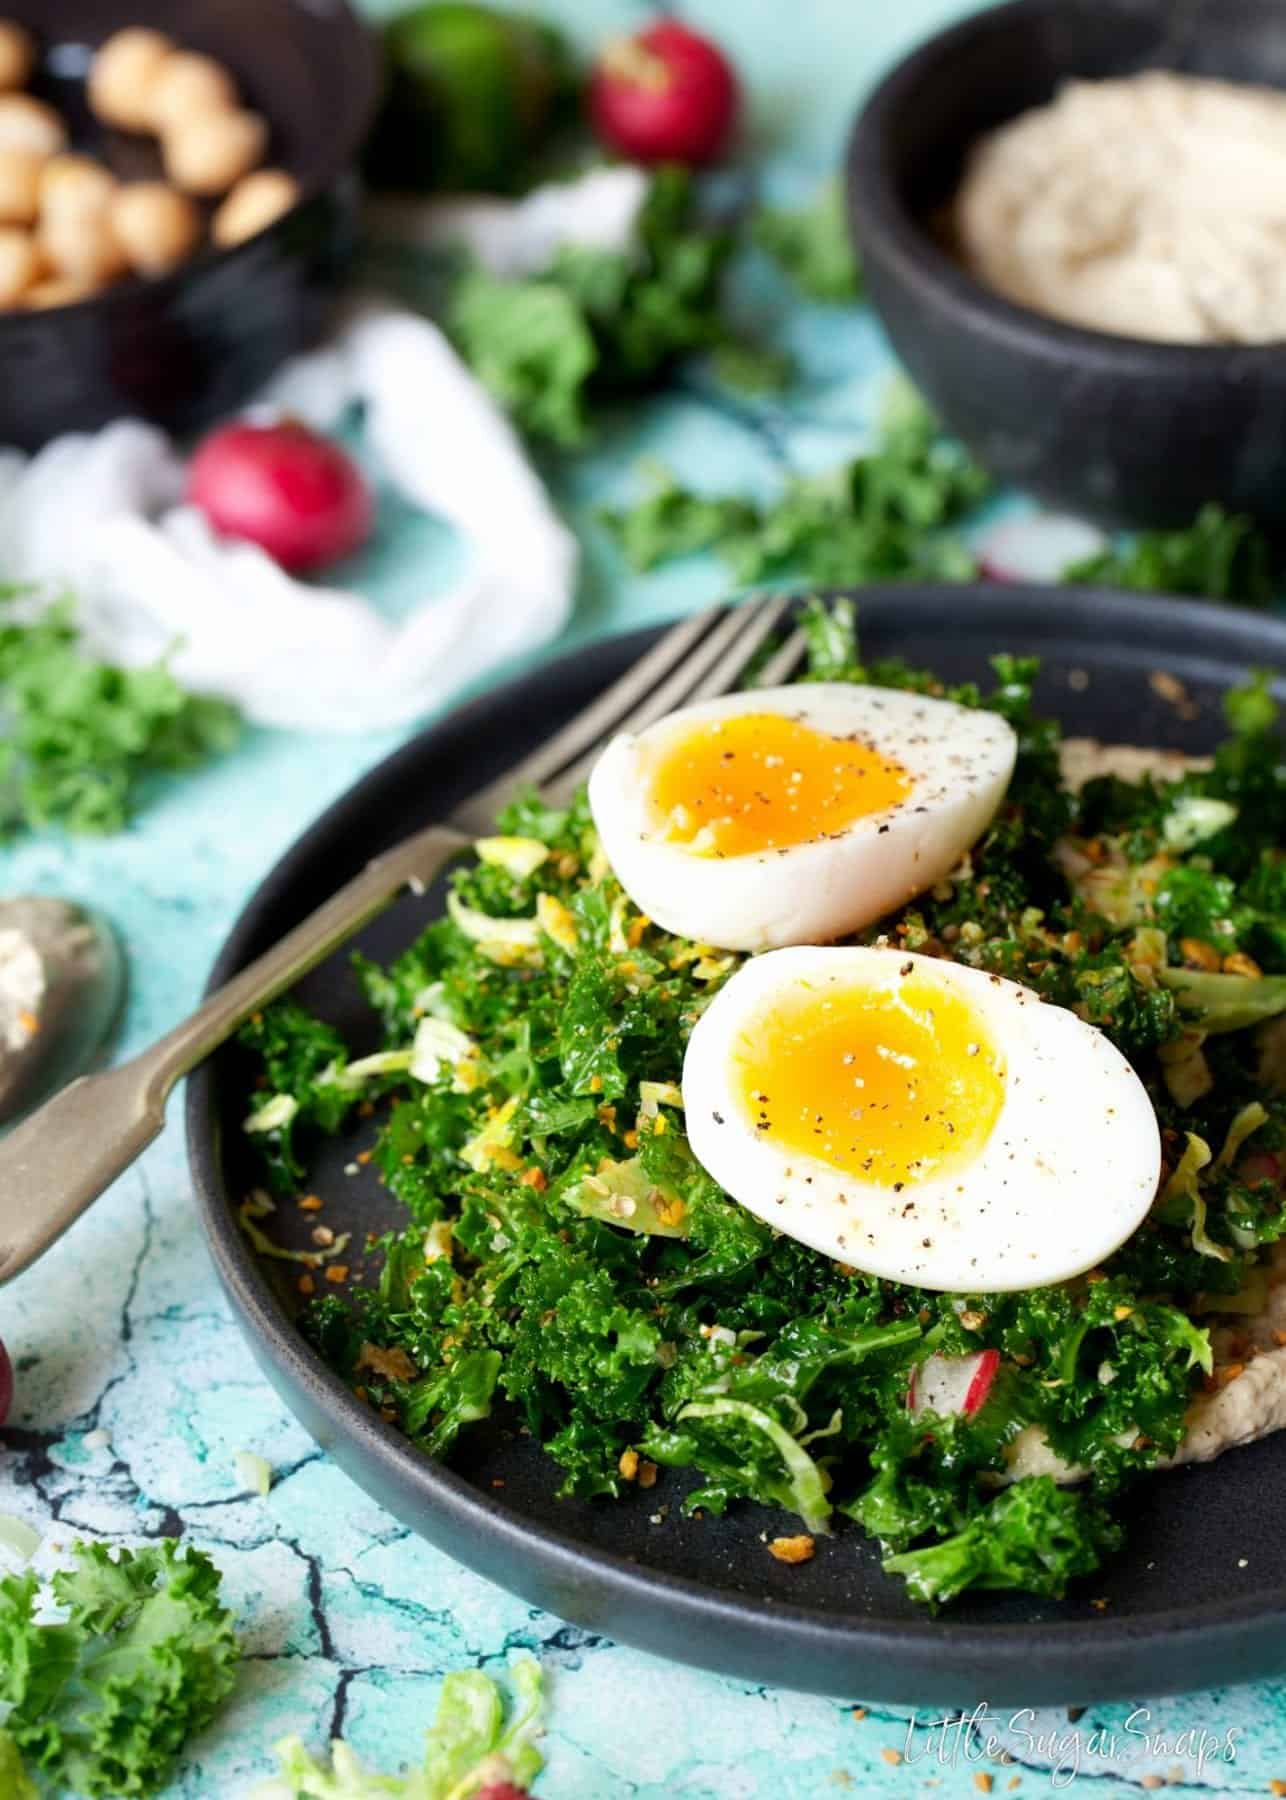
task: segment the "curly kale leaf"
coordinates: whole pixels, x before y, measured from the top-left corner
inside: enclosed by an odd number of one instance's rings
[[[808,205],[799,209],[762,208],[752,222],[753,242],[771,257],[806,298],[833,305],[856,301],[861,296],[861,276],[846,213],[842,183],[828,181]]]
[[[173,1540],[112,1556],[104,1544],[75,1545],[73,1567],[53,1577],[54,1600],[68,1613],[65,1624],[36,1623],[39,1584],[33,1575],[0,1579],[0,1704],[6,1708],[5,1732],[30,1769],[58,1786],[90,1796],[146,1796],[165,1782],[185,1742],[208,1723],[232,1689],[239,1652],[228,1612],[219,1602],[219,1574],[207,1556],[191,1550],[181,1557]]]
[[[606,515],[605,519],[630,567],[643,573],[663,563],[717,548],[729,540],[739,538],[755,526],[758,516],[754,503],[741,497],[706,495],[683,485],[667,466],[653,462],[641,469],[645,491],[629,508]]]
[[[878,446],[820,475],[793,478],[775,500],[760,504],[744,498],[712,499],[681,488],[669,475],[634,509],[606,512],[604,521],[640,568],[701,548],[715,548],[741,584],[754,584],[791,576],[825,587],[882,579],[967,579],[976,572],[976,562],[962,538],[950,531],[988,491],[987,477],[957,444],[941,437],[931,416],[917,400],[900,404],[888,418]]]
[[[17,590],[0,588],[0,840],[20,830],[58,826],[73,832],[106,833],[120,830],[136,812],[156,775],[190,768],[232,747],[240,731],[236,711],[226,702],[187,694],[162,663],[130,670],[88,656],[70,601],[58,604],[29,619],[6,616],[2,608],[20,598]]]
[[[934,1604],[943,1604],[968,1589],[1014,1589],[1060,1599],[1071,1581],[1094,1570],[1121,1545],[1123,1531],[1092,1500],[1074,1490],[1058,1487],[1047,1475],[1018,1481],[944,1540],[885,1558],[885,1572],[902,1576],[915,1599]]]
[[[1272,556],[1268,540],[1247,515],[1228,513],[1214,503],[1204,506],[1190,527],[1177,530],[1145,532],[1068,567],[1061,578],[1068,583],[1153,591],[1261,605],[1270,605],[1275,593]]]
[[[985,1503],[978,1476],[1003,1471],[1003,1446],[1027,1423],[1021,1384],[1010,1376],[999,1378],[978,1415],[939,1417],[909,1412],[905,1378],[874,1425],[869,1455],[874,1480],[843,1508],[889,1551],[904,1549],[928,1533],[943,1537],[959,1530]]]
[[[722,315],[720,289],[732,240],[702,220],[688,171],[674,166],[657,169],[638,222],[636,244],[628,253],[565,244],[545,271],[527,279],[502,279],[474,268],[454,283],[447,326],[463,356],[524,432],[564,447],[583,443],[589,431],[588,404],[592,394],[632,390],[654,381],[680,355],[717,344],[730,336]]]
[[[260,1059],[263,1080],[247,1128],[253,1130],[263,1152],[272,1183],[282,1191],[298,1184],[305,1171],[297,1139],[309,1125],[328,1135],[338,1131],[362,1093],[333,1079],[349,1062],[349,1049],[341,1033],[291,999],[283,999],[253,1016],[241,1029],[237,1040]]]
[[[0,1794],[4,1794],[8,1800],[39,1800],[38,1790],[24,1769],[18,1747],[8,1732],[0,1727]]]

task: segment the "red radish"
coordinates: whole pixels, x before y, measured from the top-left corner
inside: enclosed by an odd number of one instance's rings
[[[473,1800],[530,1800],[528,1790],[522,1789],[507,1781],[491,1783],[476,1791]]]
[[[1102,552],[1107,546],[1107,536],[1087,522],[1067,516],[1041,513],[1002,520],[985,532],[975,547],[983,576],[1001,582],[1058,582],[1069,567]]]
[[[351,553],[363,543],[372,528],[374,510],[369,488],[354,462],[335,444],[298,423],[258,424],[242,420],[214,430],[197,447],[188,469],[187,496],[221,535],[256,543],[288,572],[317,570]]]
[[[594,70],[589,89],[589,113],[595,132],[608,147],[640,163],[672,161],[700,166],[716,159],[725,147],[737,115],[739,100],[738,82],[729,61],[715,44],[673,19],[666,18],[630,37],[606,45]]]
[[[932,1354],[912,1371],[908,1394],[908,1408],[914,1418],[929,1412],[943,1418],[959,1414],[971,1416],[977,1413],[987,1399],[1000,1365],[1000,1354],[994,1348],[958,1358]]]
[[[14,1388],[12,1365],[2,1342],[0,1342],[0,1426],[4,1425],[12,1401]]]

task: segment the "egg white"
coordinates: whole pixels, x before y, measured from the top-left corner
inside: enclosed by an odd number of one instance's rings
[[[1015,1291],[1069,1279],[1093,1267],[1123,1243],[1141,1223],[1155,1198],[1161,1167],[1160,1131],[1148,1094],[1128,1061],[1102,1032],[1019,984],[956,964],[878,947],[785,948],[750,960],[720,990],[691,1033],[682,1083],[688,1139],[698,1160],[726,1192],[761,1219],[831,1258],[871,1274],[932,1289],[965,1292]],[[969,1164],[894,1188],[873,1184],[759,1134],[738,1093],[736,1042],[777,996],[859,987],[893,993],[907,976],[953,992],[977,1014],[1004,1062],[1003,1102],[992,1132]]]
[[[619,881],[636,905],[665,930],[730,950],[750,951],[836,939],[878,920],[946,876],[985,829],[1004,796],[1016,760],[1016,736],[1006,721],[993,713],[903,691],[821,682],[730,695],[681,709],[636,735],[621,734],[608,744],[589,778],[589,801],[602,847]],[[665,825],[651,799],[648,772],[669,739],[698,721],[761,712],[780,712],[834,737],[857,739],[904,768],[913,786],[907,797],[836,832],[796,845],[737,855],[709,856],[664,839]]]

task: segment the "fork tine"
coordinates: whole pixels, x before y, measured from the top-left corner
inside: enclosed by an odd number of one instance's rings
[[[758,672],[755,686],[763,688],[774,687],[787,684],[805,659],[807,646],[803,632],[795,629],[782,646],[767,659]]]
[[[638,731],[692,700],[710,698],[730,692],[791,605],[789,596],[779,596],[735,607],[698,649],[617,726],[618,730]],[[599,752],[597,744],[545,783],[547,793],[556,803],[567,799],[587,776]]]
[[[570,762],[617,731],[658,682],[664,681],[723,621],[728,609],[722,604],[687,617],[674,624],[653,647],[587,707],[525,759],[473,795],[456,811],[456,820],[465,831],[484,832],[490,829],[495,814],[517,793],[530,786],[545,786]]]
[[[730,690],[789,602],[783,598],[747,602],[729,609],[726,616],[701,644],[617,726],[618,730],[640,731],[697,696],[708,697]]]
[[[757,617],[747,625],[724,655],[686,697],[686,703],[722,695],[735,689],[756,655],[762,650],[789,611],[792,603],[790,596],[782,595],[759,602]],[[778,653],[774,652],[769,661],[776,662]],[[768,685],[757,679],[755,685]]]

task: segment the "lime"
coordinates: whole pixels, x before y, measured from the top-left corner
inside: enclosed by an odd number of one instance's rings
[[[563,39],[551,26],[521,15],[505,14],[471,0],[432,0],[394,19],[384,33],[389,74],[387,101],[368,154],[368,172],[376,185],[423,190],[509,192],[522,185],[525,165],[550,126],[571,85],[571,64]]]

